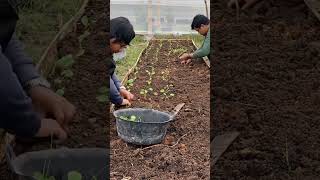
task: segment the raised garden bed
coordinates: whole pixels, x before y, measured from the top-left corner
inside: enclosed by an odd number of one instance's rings
[[[185,179],[190,176],[196,179],[209,179],[209,122],[210,104],[209,100],[210,84],[210,76],[209,69],[203,60],[197,60],[191,65],[181,65],[177,58],[184,51],[192,52],[195,48],[191,40],[165,40],[158,39],[151,40],[147,49],[143,52],[139,62],[134,70],[129,76],[126,85],[137,98],[132,107],[152,108],[162,111],[172,111],[174,107],[180,103],[186,103],[179,113],[175,121],[169,126],[167,135],[164,141],[160,144],[146,147],[130,145],[121,140],[117,135],[114,118],[110,125],[111,131],[110,135],[111,147],[111,179],[119,179],[123,177],[130,177],[133,179]]]
[[[211,178],[216,179],[287,179],[319,179],[320,175],[319,142],[319,75],[319,50],[314,42],[320,42],[319,27],[319,21],[307,7],[302,0],[264,2],[259,8],[241,13],[238,22],[236,16],[236,10],[228,9],[225,1],[220,0],[214,2],[211,6],[214,19],[212,24],[214,32],[212,41],[214,50],[213,73],[213,78],[211,79],[213,99],[211,108],[212,112],[212,139],[216,136],[231,131],[239,131],[240,135],[220,158],[212,169]]]

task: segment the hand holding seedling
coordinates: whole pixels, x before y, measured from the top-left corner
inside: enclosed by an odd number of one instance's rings
[[[56,94],[51,90],[43,87],[37,86],[32,88],[31,88],[29,92],[32,100],[36,107],[39,107],[44,114],[48,115],[57,121],[65,131],[68,131],[68,125],[71,121],[73,118],[75,114],[75,107],[69,102],[64,98]]]
[[[65,140],[67,138],[67,134],[58,123],[56,120],[44,118],[41,121],[40,129],[39,130],[35,136],[36,137],[48,137],[52,136],[57,138],[61,141]]]
[[[121,96],[122,96],[129,101],[133,101],[134,99],[134,95],[127,90],[125,89],[121,89],[120,92]]]
[[[181,60],[181,64],[189,64],[190,63],[192,58],[192,54],[186,53],[185,53],[178,58]]]
[[[131,106],[131,104],[129,100],[125,99],[124,98],[121,105],[124,106]]]

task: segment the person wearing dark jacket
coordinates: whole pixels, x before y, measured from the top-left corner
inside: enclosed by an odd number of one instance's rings
[[[131,105],[132,100],[134,99],[134,95],[128,91],[126,89],[121,83],[117,77],[114,71],[116,67],[115,58],[120,56],[121,58],[120,59],[124,57],[125,48],[127,47],[135,36],[135,33],[132,25],[127,18],[123,17],[119,17],[112,19],[110,22],[110,47],[112,54],[113,52],[112,65],[112,70],[108,72],[110,72],[110,99],[113,104],[118,105]]]
[[[15,35],[16,24],[19,18],[17,11],[17,0],[1,0],[0,4],[0,81],[2,85],[0,87],[0,128],[5,130],[21,138],[46,137],[53,136],[61,140],[67,139],[67,133],[68,125],[75,113],[75,107],[64,98],[54,93],[50,88],[50,84],[40,76],[35,67],[32,60],[24,51],[22,44]],[[50,119],[47,115],[50,115]]]

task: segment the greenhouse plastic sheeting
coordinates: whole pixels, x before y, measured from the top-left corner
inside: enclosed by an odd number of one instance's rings
[[[133,25],[136,32],[140,34],[182,34],[197,33],[191,29],[191,24],[194,16],[198,14],[206,15],[206,8],[204,0],[111,0],[110,10],[111,12],[110,17],[111,19],[120,16],[127,17]],[[210,14],[210,2],[211,1],[207,0],[208,10],[208,14]]]

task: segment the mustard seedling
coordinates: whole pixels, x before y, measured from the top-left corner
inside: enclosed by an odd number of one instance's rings
[[[141,117],[138,116],[138,117],[134,115],[130,115],[132,116],[120,116],[119,118],[126,121],[137,122],[141,122]]]

